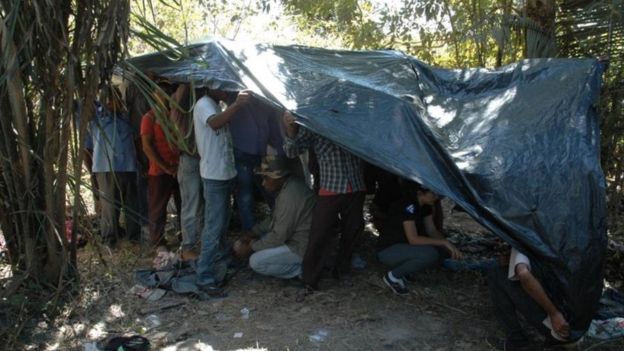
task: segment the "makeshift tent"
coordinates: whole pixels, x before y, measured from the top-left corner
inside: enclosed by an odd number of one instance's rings
[[[455,201],[484,226],[532,258],[535,270],[544,276],[543,283],[557,305],[571,321],[574,336],[579,336],[589,325],[601,294],[606,241],[605,180],[599,163],[599,131],[596,110],[603,66],[593,59],[543,59],[525,60],[496,70],[476,69],[454,70],[434,68],[398,51],[344,51],[292,46],[248,45],[230,42],[212,41],[183,48],[188,57],[176,60],[160,53],[133,58],[128,63],[138,69],[181,82],[191,81],[213,89],[233,90],[250,89],[276,105],[291,110],[303,126],[334,141],[366,161],[413,180]]]

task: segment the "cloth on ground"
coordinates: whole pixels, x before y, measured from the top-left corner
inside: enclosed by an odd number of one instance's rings
[[[150,268],[146,269],[140,269],[135,272],[135,279],[136,283],[148,288],[153,289],[157,288],[172,291],[181,295],[188,294],[205,301],[210,297],[200,290],[196,284],[196,263],[193,261],[180,261],[176,260],[159,269]],[[226,281],[227,279],[228,267],[217,267],[216,275],[223,278],[219,280]]]
[[[593,320],[604,320],[611,319],[617,317],[624,317],[624,294],[623,294],[616,290],[611,288],[606,288],[603,292],[602,296],[599,303],[599,307],[597,312]]]

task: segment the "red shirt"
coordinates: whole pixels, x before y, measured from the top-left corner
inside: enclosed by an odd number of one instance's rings
[[[156,152],[163,160],[165,162],[171,165],[178,165],[179,154],[177,148],[169,143],[163,130],[159,124],[155,120],[154,111],[151,110],[142,117],[140,132],[141,136],[151,136],[154,148]],[[149,159],[149,165],[148,176],[155,176],[165,174],[165,173],[156,163]]]

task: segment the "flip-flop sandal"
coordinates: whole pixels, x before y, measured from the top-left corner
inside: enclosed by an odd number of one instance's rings
[[[122,337],[120,336],[108,338],[102,341],[97,343],[98,349],[104,351],[145,351],[150,350],[150,343],[148,339],[142,336],[138,335],[134,335],[129,337]]]

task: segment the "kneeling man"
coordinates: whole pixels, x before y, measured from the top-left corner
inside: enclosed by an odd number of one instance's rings
[[[266,191],[276,195],[275,205],[271,216],[253,227],[250,233],[234,244],[234,250],[239,257],[245,257],[252,253],[249,262],[251,268],[258,273],[284,279],[294,278],[300,276],[302,271],[301,264],[306,250],[315,200],[315,196],[302,179],[290,175],[286,159],[278,156],[265,156],[257,173],[263,176],[262,184]]]
[[[544,344],[542,350],[560,350],[575,344],[579,336],[571,339],[570,325],[560,310],[556,307],[544,288],[537,275],[532,272],[529,258],[516,249],[512,248],[507,269],[496,267],[489,272],[489,283],[492,300],[495,313],[506,334],[506,339],[502,340],[494,338],[488,338],[487,342],[497,350],[515,351],[528,351],[538,349],[527,336],[518,318],[518,313],[545,336]]]

